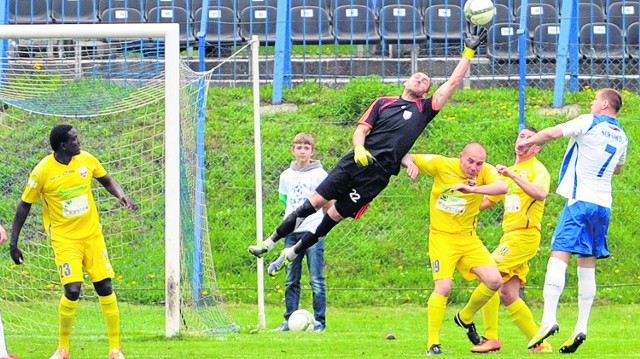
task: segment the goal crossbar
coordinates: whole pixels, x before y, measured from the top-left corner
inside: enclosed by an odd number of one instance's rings
[[[180,168],[180,70],[179,27],[178,23],[164,23],[162,24],[73,24],[41,25],[0,25],[0,39],[17,39],[24,38],[43,39],[66,38],[160,38],[164,39],[165,55],[165,160],[166,171],[165,176],[165,298],[165,336],[170,337],[177,335],[180,329],[180,204],[180,171],[175,169]],[[0,77],[2,74],[2,64],[0,64]],[[6,40],[2,45],[6,50]]]

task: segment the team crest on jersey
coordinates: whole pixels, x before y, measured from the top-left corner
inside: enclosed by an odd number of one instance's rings
[[[88,175],[88,171],[86,167],[81,167],[77,169],[79,170],[78,171],[82,178],[86,177]]]
[[[477,182],[476,178],[470,178],[472,179],[468,179],[468,185],[471,186],[476,186]]]
[[[527,175],[526,171],[521,171],[520,176],[520,178],[525,179]]]
[[[403,113],[403,119],[405,120],[409,120],[411,118],[412,114],[412,112],[407,110],[406,109]]]

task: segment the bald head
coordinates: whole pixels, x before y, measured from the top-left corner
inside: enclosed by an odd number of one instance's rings
[[[482,168],[487,156],[485,148],[481,144],[476,142],[473,142],[466,145],[463,150],[459,155],[460,163],[460,168],[465,174],[468,178],[475,178],[478,174]]]

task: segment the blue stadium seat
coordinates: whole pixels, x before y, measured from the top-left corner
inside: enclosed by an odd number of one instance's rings
[[[423,21],[422,16],[416,7],[409,5],[387,5],[380,11],[380,33],[385,44],[409,43],[415,43],[422,44],[426,39],[422,25]]]
[[[533,35],[533,52],[543,61],[553,62],[556,58],[557,43],[560,32],[560,24],[543,24],[536,28]]]
[[[626,33],[625,32],[626,51],[629,56],[634,59],[640,59],[640,27],[638,22],[635,22],[628,27]]]
[[[424,31],[430,42],[449,42],[460,43],[462,39],[462,35],[465,25],[465,20],[460,7],[455,5],[434,5],[426,9],[424,16]]]
[[[190,13],[192,7],[191,0],[145,0],[145,9],[147,12],[152,9],[158,7],[179,7],[186,10]],[[209,1],[213,3],[213,0]]]
[[[9,24],[47,24],[52,22],[50,10],[51,8],[51,0],[33,0],[29,1],[23,0],[9,0],[8,5],[9,6],[8,10]]]
[[[333,21],[333,28],[335,37],[339,43],[348,44],[374,44],[379,43],[381,39],[378,30],[377,19],[372,9],[362,5],[343,5],[338,7],[334,10]]]
[[[99,0],[99,6],[100,14],[106,10],[114,8],[118,8],[122,9],[123,8],[134,9],[144,15],[145,13],[145,0]]]
[[[331,24],[329,15],[323,8],[315,6],[306,5],[291,8],[291,39],[294,44],[306,44],[333,43],[334,39],[331,30]]]
[[[261,43],[275,43],[276,21],[277,9],[272,6],[252,6],[243,9],[240,15],[240,33],[241,37],[248,41],[251,39],[252,35],[256,35]]]
[[[499,23],[489,27],[486,48],[488,56],[493,59],[499,61],[518,61],[519,57],[517,28],[518,30],[518,24],[510,23]],[[531,48],[531,44],[528,40],[525,51],[525,60],[531,60],[536,58],[536,57]]]
[[[585,58],[595,60],[606,60],[604,59],[620,60],[625,57],[625,47],[623,44],[623,37],[621,29],[616,24],[602,22],[584,25],[581,29],[579,37],[580,47],[580,52]]]
[[[611,4],[607,11],[607,17],[610,23],[617,25],[623,31],[629,26],[633,23],[640,21],[640,4],[636,1],[625,1],[623,2],[617,2]]]
[[[52,0],[52,6],[51,10],[52,18],[55,23],[63,23],[67,24],[84,23],[84,24],[99,23],[99,6],[97,0],[85,0],[81,1],[75,0]]]
[[[218,44],[222,43],[226,44],[239,42],[243,41],[239,34],[239,21],[232,9],[225,7],[214,7],[210,4],[207,15],[207,30],[205,36],[205,40],[207,43]],[[194,15],[193,35],[197,38],[197,34],[200,30],[202,12],[202,8],[199,8]]]
[[[183,43],[189,41],[194,41],[190,27],[191,27],[191,21],[190,16],[184,8],[172,6],[162,6],[151,8],[147,13],[147,23],[178,23],[180,30],[180,41]]]

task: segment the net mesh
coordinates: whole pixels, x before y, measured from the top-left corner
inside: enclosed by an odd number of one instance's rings
[[[4,104],[0,119],[0,135],[3,145],[0,167],[1,194],[0,199],[0,219],[12,219],[29,173],[38,161],[51,152],[47,137],[55,124],[68,123],[77,129],[82,148],[96,156],[103,164],[111,177],[117,180],[140,208],[131,214],[95,180],[93,187],[110,258],[116,272],[113,283],[119,302],[124,336],[137,332],[164,334],[165,288],[164,261],[165,170],[164,58],[158,49],[159,39],[142,46],[123,46],[123,42],[110,39],[89,40],[63,39],[46,40],[44,46],[34,49],[34,39],[9,40],[7,50],[2,58],[0,100]],[[193,332],[227,332],[236,329],[225,312],[217,287],[209,237],[204,189],[197,181],[203,162],[198,160],[198,121],[206,104],[207,86],[210,73],[195,73],[182,63],[180,80],[181,162],[181,203],[173,204],[181,207],[181,330]],[[62,292],[50,242],[43,230],[41,203],[35,203],[21,233],[19,244],[24,253],[25,263],[17,267],[7,258],[0,267],[3,282],[0,289],[0,300],[7,331],[57,332],[57,306]],[[73,333],[104,333],[104,320],[91,282],[86,275],[80,306]]]

